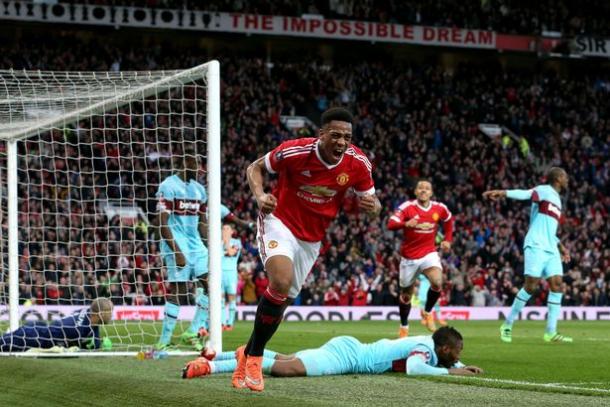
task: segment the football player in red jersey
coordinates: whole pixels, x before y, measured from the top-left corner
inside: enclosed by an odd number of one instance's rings
[[[320,244],[331,221],[336,217],[346,192],[351,189],[359,196],[359,207],[366,213],[377,216],[382,208],[376,195],[371,173],[372,165],[362,151],[351,144],[353,116],[344,108],[331,108],[322,114],[322,124],[318,138],[303,138],[286,141],[250,165],[247,170],[248,183],[260,209],[257,237],[260,255],[269,279],[269,285],[258,305],[253,331],[248,343],[237,350],[237,364],[232,381],[234,387],[242,388],[247,387],[254,391],[263,391],[262,359],[264,348],[279,326],[285,309],[298,294],[319,253]],[[270,193],[265,192],[263,184],[265,172],[278,175],[277,187]]]
[[[404,230],[404,239],[400,249],[401,255],[399,283],[402,292],[399,298],[399,309],[401,321],[401,326],[399,332],[400,337],[408,336],[408,318],[411,307],[411,298],[418,275],[422,273],[429,279],[431,286],[428,292],[422,317],[427,328],[433,332],[436,328],[431,311],[440,295],[442,284],[442,267],[439,255],[436,248],[435,240],[440,222],[444,222],[444,239],[439,246],[444,251],[449,251],[451,247],[453,228],[452,214],[444,204],[431,200],[433,193],[432,184],[426,180],[420,180],[416,185],[415,191],[416,199],[406,201],[400,205],[390,218],[387,225],[389,230]]]

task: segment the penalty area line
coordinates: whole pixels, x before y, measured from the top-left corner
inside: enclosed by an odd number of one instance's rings
[[[491,383],[506,384],[511,384],[529,387],[547,388],[567,390],[589,391],[602,393],[605,394],[610,394],[610,390],[601,388],[587,387],[572,386],[555,383],[540,383],[524,381],[503,379],[482,378],[478,377],[460,377],[460,379],[465,379],[471,381],[478,381]]]

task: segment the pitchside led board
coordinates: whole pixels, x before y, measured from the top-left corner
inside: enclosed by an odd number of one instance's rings
[[[393,307],[374,307],[293,306],[288,309],[284,315],[285,321],[345,321],[372,320],[379,321],[386,320],[399,321],[398,311]],[[441,317],[446,320],[504,320],[510,311],[510,307],[443,307],[441,311]],[[19,311],[23,321],[45,321],[59,319],[83,308],[79,306],[20,306]],[[113,318],[116,321],[154,321],[163,319],[163,306],[115,306]],[[559,320],[586,321],[610,320],[610,307],[563,307]],[[548,309],[544,307],[526,307],[520,314],[519,320],[545,320]],[[237,312],[237,319],[241,321],[254,321],[257,306],[239,306]],[[190,321],[195,314],[195,307],[187,306],[180,309],[179,319]],[[0,322],[8,320],[8,309],[0,306]],[[409,319],[416,320],[420,319],[420,314],[418,310],[413,310]]]

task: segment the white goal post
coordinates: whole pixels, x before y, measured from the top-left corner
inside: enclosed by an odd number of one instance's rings
[[[208,222],[210,333],[208,344],[218,352],[222,351],[221,300],[221,238],[220,64],[215,60],[187,70],[136,72],[57,72],[0,70],[0,146],[4,144],[5,161],[0,151],[0,223],[9,226],[1,232],[0,287],[8,284],[8,300],[0,289],[0,310],[8,308],[9,331],[19,328],[23,310],[52,305],[80,305],[83,309],[90,300],[107,292],[117,308],[126,303],[160,306],[166,275],[158,251],[159,242],[149,238],[149,225],[158,214],[152,209],[158,184],[172,172],[172,146],[178,144],[185,155],[194,154],[206,159],[205,184],[208,196]],[[114,351],[79,352],[74,355],[133,355],[161,333],[157,324],[140,320],[130,322],[114,321],[104,330],[111,333]]]

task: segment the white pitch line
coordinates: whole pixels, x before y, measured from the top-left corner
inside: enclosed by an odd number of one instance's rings
[[[610,389],[595,388],[585,387],[569,386],[560,384],[552,383],[539,383],[523,381],[500,379],[485,378],[473,377],[461,377],[461,378],[474,381],[481,381],[495,383],[513,384],[534,387],[540,387],[561,389],[570,390],[584,390],[610,394]]]
[[[597,385],[602,384],[602,385],[610,383],[608,382],[559,382],[557,383],[549,383],[547,384],[556,385],[572,385],[570,386],[579,385]]]

